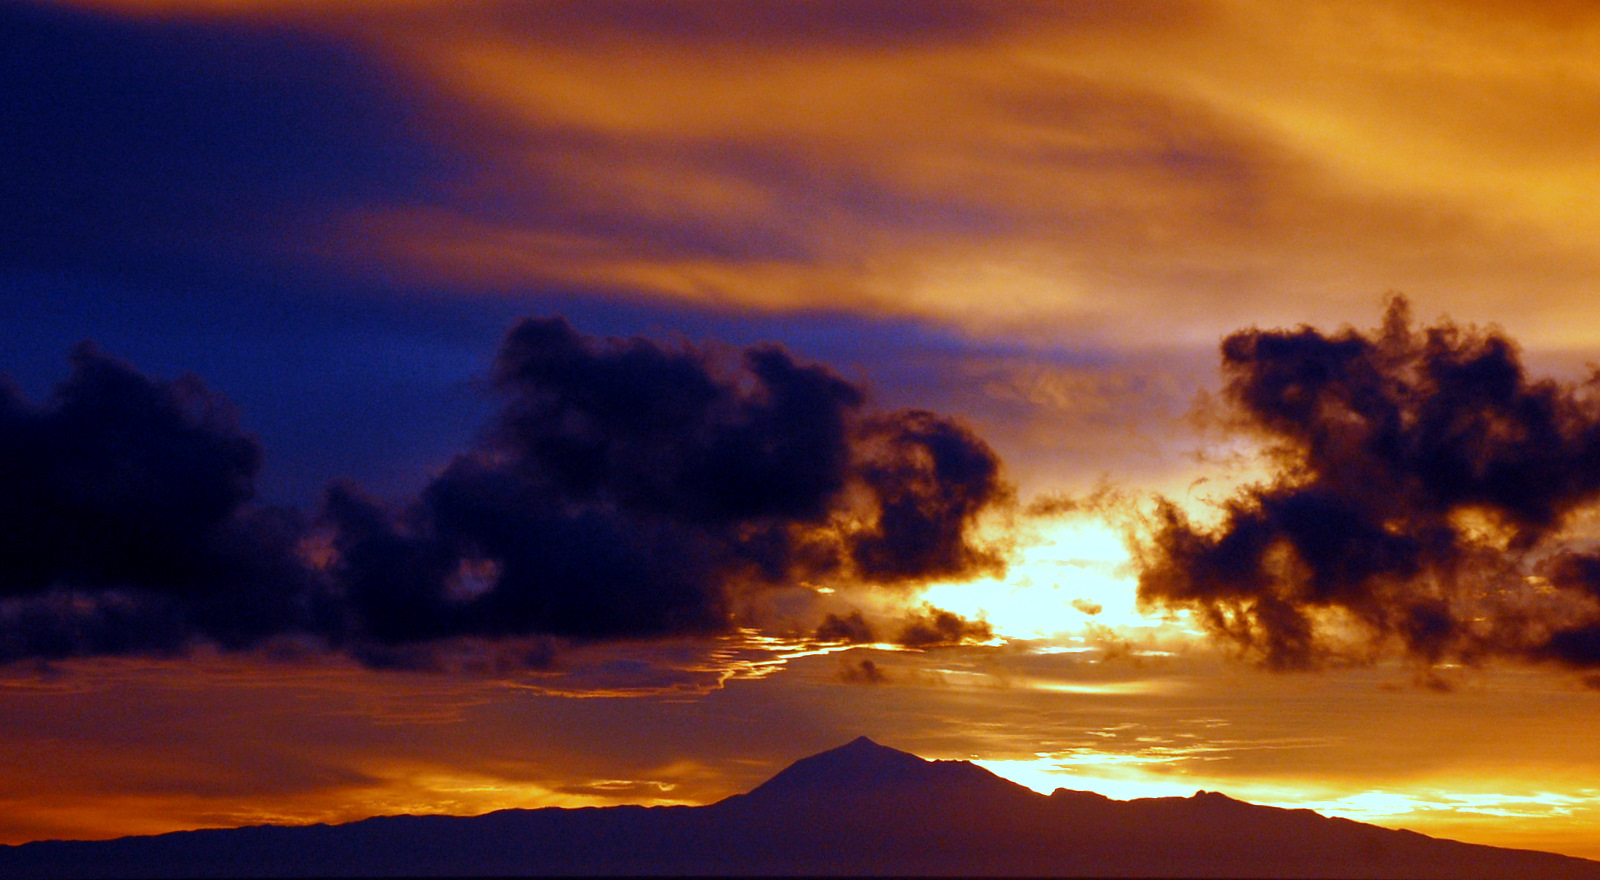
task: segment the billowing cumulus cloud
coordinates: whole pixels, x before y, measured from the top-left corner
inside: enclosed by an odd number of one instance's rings
[[[1395,298],[1377,331],[1249,330],[1230,335],[1221,346],[1226,385],[1219,404],[1223,421],[1262,442],[1272,467],[1270,478],[1223,501],[1214,527],[1195,523],[1175,504],[1164,501],[1154,513],[1142,555],[1139,596],[1147,605],[1193,609],[1212,631],[1275,668],[1299,668],[1330,660],[1367,659],[1392,646],[1428,664],[1509,656],[1587,666],[1599,664],[1600,568],[1575,527],[1600,497],[1600,401],[1593,382],[1572,384],[1528,377],[1513,341],[1497,331],[1441,324],[1416,328],[1403,299]]]
[[[741,595],[823,577],[841,586],[900,587],[994,570],[1003,560],[972,537],[980,513],[1010,500],[993,451],[969,431],[933,412],[876,410],[860,388],[773,345],[730,351],[582,336],[560,319],[528,319],[508,334],[488,382],[504,406],[477,448],[460,454],[409,503],[385,504],[348,482],[331,485],[316,521],[251,500],[263,452],[238,429],[226,403],[193,379],[155,381],[85,345],[73,354],[73,375],[41,406],[0,388],[0,650],[5,658],[182,650],[199,640],[239,649],[279,636],[313,637],[375,665],[433,669],[427,645],[466,638],[523,640],[517,663],[549,665],[549,636],[591,639],[719,633],[734,625]]]
[[[262,453],[253,439],[239,431],[228,405],[193,378],[157,382],[85,344],[72,353],[72,373],[42,405],[32,405],[9,387],[0,387],[0,581],[0,659],[183,649],[195,638],[237,648],[287,630],[314,628],[320,610],[311,591],[312,578],[294,552],[304,526],[292,511],[249,506]]]
[[[373,638],[392,643],[461,635],[549,634],[582,638],[712,632],[729,626],[739,592],[813,577],[891,586],[974,574],[1002,564],[972,540],[977,515],[1008,496],[995,455],[982,441],[946,418],[922,411],[871,410],[862,391],[822,367],[798,363],[781,349],[765,345],[737,353],[666,347],[645,339],[599,340],[582,336],[560,319],[523,321],[507,336],[491,380],[506,403],[481,448],[460,456],[407,509],[391,513],[342,486],[331,491],[325,513],[339,558],[332,570]]]

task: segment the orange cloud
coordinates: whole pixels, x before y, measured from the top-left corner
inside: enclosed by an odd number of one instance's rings
[[[472,157],[467,171],[423,203],[362,206],[307,236],[335,262],[410,279],[427,288],[487,292],[555,284],[607,289],[618,295],[767,310],[831,309],[929,318],[980,335],[1026,333],[1041,341],[1086,333],[1123,344],[1206,344],[1243,324],[1358,321],[1385,290],[1405,289],[1423,310],[1496,320],[1537,347],[1584,348],[1600,308],[1587,294],[1600,267],[1590,134],[1600,120],[1600,20],[1566,4],[1356,4],[1311,8],[1245,0],[1166,4],[676,2],[315,4],[299,0],[82,0],[76,4],[123,14],[248,17],[332,30],[438,91],[431,133]]]
[[[1596,267],[1589,247],[1591,174],[1584,143],[1594,69],[1580,51],[1586,43],[1524,20],[1507,29],[1374,8],[1351,19],[1238,2],[1213,5],[1175,29],[1130,16],[1090,27],[1036,13],[1024,27],[991,26],[967,41],[931,40],[870,50],[854,46],[671,40],[591,25],[584,43],[464,27],[413,48],[418,61],[466,100],[501,115],[526,138],[495,167],[510,190],[527,169],[558,180],[566,210],[620,220],[621,234],[602,234],[577,251],[536,217],[482,216],[469,200],[435,214],[431,228],[387,239],[398,257],[415,252],[433,273],[505,284],[576,279],[674,299],[765,308],[837,308],[926,316],[984,332],[1104,329],[1124,341],[1149,340],[1154,332],[1206,340],[1250,318],[1352,318],[1385,288],[1406,287],[1422,301],[1460,297],[1555,344],[1582,343],[1557,322],[1499,311],[1492,300],[1509,286],[1533,288],[1564,310]],[[725,246],[701,255],[627,233],[643,221],[701,228]],[[741,252],[735,229],[782,245],[784,258]],[[1153,311],[1166,317],[1158,331],[1142,318]]]

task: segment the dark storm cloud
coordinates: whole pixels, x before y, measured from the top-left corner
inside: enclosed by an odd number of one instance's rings
[[[331,491],[325,511],[340,559],[333,572],[371,638],[389,644],[465,635],[501,636],[537,633],[586,638],[716,632],[728,626],[739,591],[814,576],[885,585],[972,574],[998,565],[998,558],[971,542],[975,516],[1007,498],[994,454],[983,442],[948,420],[923,411],[872,411],[862,391],[820,366],[804,365],[773,345],[722,353],[633,339],[600,340],[581,336],[561,319],[527,320],[512,329],[496,361],[491,383],[506,403],[480,449],[460,456],[405,511],[389,512],[342,486]]]
[[[1513,342],[1498,332],[1448,324],[1414,328],[1404,300],[1396,297],[1377,332],[1242,331],[1221,345],[1226,384],[1219,413],[1228,424],[1265,442],[1274,474],[1224,502],[1215,528],[1198,527],[1170,501],[1158,506],[1142,553],[1139,596],[1147,604],[1196,609],[1209,628],[1276,668],[1305,667],[1329,659],[1371,656],[1391,643],[1426,663],[1510,655],[1580,666],[1600,665],[1600,559],[1572,545],[1562,528],[1600,497],[1600,402],[1593,383],[1567,384],[1527,377]]]
[[[815,640],[823,642],[843,642],[855,644],[864,644],[874,642],[876,637],[871,626],[858,609],[846,615],[841,615],[829,612],[814,634]]]
[[[735,565],[728,552],[702,532],[666,521],[643,521],[604,510],[567,508],[513,475],[459,460],[429,491],[407,528],[392,527],[381,511],[339,489],[330,494],[327,517],[337,530],[340,561],[334,571],[366,636],[386,645],[469,635],[510,636],[539,633],[586,638],[651,636],[718,631],[727,625],[726,569]]]
[[[716,523],[765,519],[818,521],[849,478],[852,465],[851,423],[865,401],[860,391],[821,367],[799,365],[777,347],[757,347],[744,352],[737,376],[717,377],[707,354],[692,350],[672,351],[640,338],[598,347],[559,320],[529,321],[519,324],[508,337],[496,362],[494,385],[510,399],[493,437],[494,445],[510,455],[518,470],[549,485],[553,494],[575,501],[610,501],[619,506],[690,522]]]
[[[441,171],[440,154],[421,133],[422,95],[404,89],[404,77],[337,42],[287,25],[255,28],[236,23],[147,22],[68,11],[27,2],[0,5],[0,81],[0,204],[0,266],[129,275],[167,282],[198,275],[249,275],[266,257],[344,208],[396,199]]]
[[[273,634],[310,625],[318,610],[309,589],[312,577],[293,554],[303,526],[291,510],[248,506],[262,455],[254,439],[240,432],[227,405],[192,377],[160,383],[84,344],[72,353],[72,373],[42,405],[33,405],[7,386],[0,387],[0,658],[179,650],[195,637],[241,647]]]
[[[993,637],[993,630],[986,621],[967,619],[958,614],[925,603],[921,608],[910,612],[897,624],[895,636],[885,641],[912,648],[940,647],[985,641]],[[857,609],[846,615],[828,613],[814,635],[816,641],[868,644],[878,641],[875,629]]]
[[[868,442],[881,447],[883,452],[863,466],[861,476],[878,501],[877,525],[854,538],[852,557],[858,569],[867,576],[894,580],[960,576],[977,571],[1002,569],[1004,561],[995,553],[977,549],[964,538],[980,512],[1009,491],[1000,478],[1000,461],[980,439],[958,424],[928,411],[907,411],[871,421],[866,432]]]
[[[985,621],[967,619],[953,612],[936,608],[931,605],[909,615],[894,639],[896,643],[909,647],[921,648],[951,646],[977,641],[985,641],[993,637],[992,627]]]
[[[0,398],[0,461],[4,460],[0,539],[12,575],[0,588],[6,596],[37,592],[65,579],[91,584],[118,584],[180,592],[190,590],[197,574],[188,550],[211,536],[250,496],[262,454],[253,440],[239,433],[225,407],[193,379],[161,385],[85,346],[72,353],[72,373],[43,408],[36,408],[9,392]]]
[[[965,429],[930,412],[874,410],[859,387],[768,344],[731,352],[582,336],[560,319],[528,320],[508,334],[488,382],[504,405],[477,448],[459,455],[408,504],[385,504],[346,482],[331,485],[316,521],[253,500],[262,452],[254,438],[241,432],[227,403],[193,378],[157,381],[85,344],[73,352],[71,376],[38,406],[7,385],[0,388],[0,659],[183,651],[197,642],[244,649],[280,637],[313,638],[375,667],[413,669],[544,667],[552,661],[548,638],[605,639],[722,632],[731,627],[741,594],[810,578],[889,587],[992,570],[999,558],[972,542],[977,515],[1010,499],[992,450]],[[477,646],[438,655],[433,645]]]

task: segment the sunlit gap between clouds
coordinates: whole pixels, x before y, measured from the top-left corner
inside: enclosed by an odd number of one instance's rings
[[[918,653],[956,651],[936,672],[959,677],[974,675],[973,686],[1000,686],[986,671],[972,671],[956,659],[961,651],[986,648],[1038,655],[1069,655],[1075,665],[1169,656],[1187,644],[1203,645],[1203,633],[1183,614],[1154,618],[1138,611],[1132,561],[1122,535],[1107,521],[1085,519],[1056,523],[1017,549],[1004,575],[928,586],[911,600],[987,623],[992,635],[985,643],[925,648],[882,641],[855,643],[820,641],[808,633],[784,633],[744,626],[712,640],[688,639],[657,641],[648,646],[630,642],[573,645],[561,652],[561,660],[548,670],[532,670],[506,684],[553,697],[698,697],[734,682],[764,679],[807,657],[849,652]],[[1082,681],[1043,675],[1005,675],[1003,686],[1062,693],[1143,694],[1172,686],[1172,682],[1139,677],[1124,681]],[[869,595],[852,590],[851,602],[870,606],[878,602],[897,607],[908,600],[903,594]],[[837,595],[829,585],[807,585],[819,595]],[[876,610],[887,618],[897,617],[893,606]]]
[[[1142,613],[1137,606],[1134,564],[1123,535],[1109,521],[1083,518],[1051,524],[1048,531],[1017,550],[1004,575],[957,583],[934,583],[921,596],[926,602],[961,615],[986,620],[997,639],[1030,644],[1036,653],[1139,653],[1147,656],[1167,654],[1171,645],[1204,635],[1184,614],[1161,618]]]
[[[1362,784],[1341,786],[1324,779],[1255,779],[1225,772],[1229,764],[1261,750],[1323,749],[1332,742],[1318,737],[1229,738],[1225,719],[1191,718],[1171,730],[1109,728],[1083,731],[1087,738],[1036,752],[1032,759],[972,759],[974,763],[1045,795],[1059,788],[1093,791],[1115,799],[1192,796],[1197,790],[1220,790],[1235,798],[1269,806],[1310,809],[1325,815],[1449,836],[1493,833],[1486,820],[1522,819],[1544,823],[1593,821],[1600,812],[1600,788],[1560,793],[1530,789],[1519,792],[1494,779],[1436,779],[1400,792]],[[1005,576],[932,586],[921,597],[938,607],[989,622],[996,642],[1038,655],[1065,655],[1086,664],[1157,661],[1192,650],[1207,653],[1205,635],[1187,613],[1159,617],[1142,613],[1137,605],[1136,570],[1123,534],[1108,520],[1084,517],[1053,525],[1047,533],[1019,549]],[[1087,681],[1047,674],[1031,676],[1008,674],[1003,686],[1066,695],[1156,697],[1184,689],[1183,677],[1150,675]],[[977,669],[951,678],[958,670],[944,669],[949,685],[992,686]],[[1204,514],[1203,489],[1184,500]]]

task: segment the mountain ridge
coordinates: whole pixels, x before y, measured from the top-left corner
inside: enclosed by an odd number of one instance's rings
[[[1600,863],[1553,854],[1464,844],[1297,810],[1255,805],[1202,789],[1193,796],[1122,801],[1062,788],[1044,796],[965,761],[929,761],[862,738],[799,760],[750,791],[704,806],[508,809],[475,817],[382,816],[348,824],[203,830],[96,842],[47,841],[0,848],[0,875],[12,878],[269,876],[598,875],[961,875],[1143,877],[1461,878],[1494,876],[1542,880],[1600,880]]]
[[[863,735],[844,745],[798,760],[749,792],[735,796],[753,801],[770,800],[787,800],[825,795],[850,797],[881,796],[886,788],[924,789],[944,785],[954,785],[973,790],[981,790],[991,796],[1022,795],[1037,796],[1036,792],[967,761],[933,761],[879,744]],[[838,782],[849,780],[852,791],[839,792]]]

